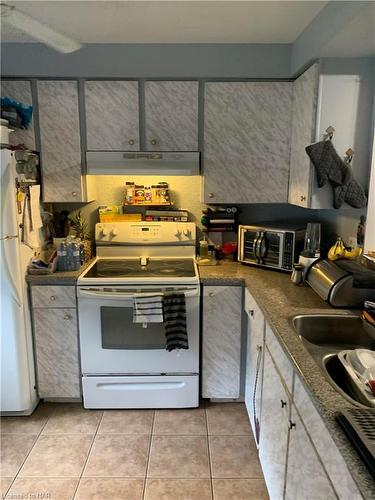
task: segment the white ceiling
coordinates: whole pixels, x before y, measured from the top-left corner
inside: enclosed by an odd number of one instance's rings
[[[237,1],[233,0],[211,1],[198,0],[194,1],[94,1],[90,0],[84,1],[9,1],[7,3],[83,43],[292,43],[325,5],[327,1]],[[2,22],[2,31],[1,38],[3,42],[31,42],[36,41]]]

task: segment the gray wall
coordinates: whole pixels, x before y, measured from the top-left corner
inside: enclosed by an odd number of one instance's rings
[[[80,50],[71,54],[61,54],[39,43],[4,43],[1,47],[1,71],[3,76],[16,77],[45,77],[122,78],[249,78],[266,79],[289,78],[292,46],[288,44],[87,44]]]

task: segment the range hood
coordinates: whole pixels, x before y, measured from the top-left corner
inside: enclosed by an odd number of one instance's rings
[[[87,168],[86,173],[89,175],[175,175],[200,175],[200,152],[141,152],[119,151],[86,151],[86,164]]]

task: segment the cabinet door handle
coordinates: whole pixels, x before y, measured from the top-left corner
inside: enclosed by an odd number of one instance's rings
[[[212,292],[210,292],[209,295],[209,297],[214,297],[214,293]]]
[[[150,140],[150,144],[152,145],[156,145],[157,144],[157,140],[154,138]]]
[[[65,314],[64,316],[64,320],[71,320],[72,318],[73,317],[69,314]]]
[[[72,193],[71,193],[73,197],[76,197],[77,196],[77,192],[76,191],[72,191]]]
[[[283,408],[287,406],[287,402],[283,400],[279,400],[281,401],[281,408]]]
[[[300,199],[301,202],[306,201],[306,196],[302,195],[301,194]]]
[[[294,421],[293,423],[290,419],[289,421],[289,429],[291,430],[296,427],[296,425]]]
[[[258,352],[261,352],[262,350],[262,345],[257,345],[256,348]]]
[[[248,310],[248,312],[249,316],[254,317],[254,310]]]
[[[56,299],[56,298],[53,294],[51,297],[50,295],[50,300],[53,301],[57,300]]]
[[[128,143],[130,144],[128,145],[132,145],[131,146],[135,144],[135,143],[134,139],[129,139]]]
[[[214,196],[214,194],[212,193],[208,193],[208,197],[211,198],[215,197]]]

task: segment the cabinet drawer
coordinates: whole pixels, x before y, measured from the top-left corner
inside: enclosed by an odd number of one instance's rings
[[[52,308],[61,307],[72,308],[76,308],[76,292],[74,286],[52,286],[49,285],[45,286],[31,286],[32,306],[35,308],[45,307]]]
[[[358,500],[362,498],[349,472],[346,464],[337,447],[312,401],[309,395],[297,375],[295,378],[294,397],[294,402],[298,412],[299,413],[313,443],[324,465],[339,498],[345,499]]]
[[[294,371],[292,365],[271,328],[267,323],[266,325],[266,343],[276,365],[279,371],[283,378],[285,384],[290,394],[292,394],[293,382],[293,375]]]

